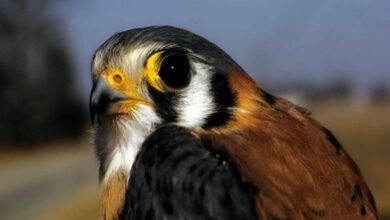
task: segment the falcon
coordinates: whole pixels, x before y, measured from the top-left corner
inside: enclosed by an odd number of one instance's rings
[[[90,113],[94,126],[94,144],[100,165],[101,197],[103,219],[110,220],[166,220],[248,220],[271,219],[275,220],[332,219],[378,219],[374,199],[357,166],[330,131],[311,118],[305,109],[286,100],[267,93],[228,55],[219,47],[202,37],[183,29],[169,26],[154,26],[129,30],[115,34],[102,44],[95,52],[92,63],[92,77],[93,85],[90,98]]]

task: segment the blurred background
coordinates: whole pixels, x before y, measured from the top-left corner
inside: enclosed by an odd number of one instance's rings
[[[46,0],[0,0],[0,220],[21,219],[99,219],[97,166],[93,149],[89,143],[90,124],[87,116],[88,98],[90,87],[90,60],[95,49],[113,33],[135,27],[166,24],[182,27],[204,36],[224,49],[265,89],[275,94],[286,97],[311,110],[314,117],[333,131],[360,167],[375,197],[382,219],[390,219],[390,7],[390,0],[367,1],[363,0],[330,0],[324,1],[302,0],[291,1],[275,0],[252,1],[218,0],[208,2],[172,0],[159,1],[141,0],[80,0],[76,1]]]

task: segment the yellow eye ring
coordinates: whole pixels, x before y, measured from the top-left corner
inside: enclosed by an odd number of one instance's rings
[[[150,85],[156,89],[161,92],[165,91],[164,90],[160,82],[160,78],[158,74],[162,53],[163,52],[157,52],[149,57],[147,61],[145,70],[144,71],[145,76]]]

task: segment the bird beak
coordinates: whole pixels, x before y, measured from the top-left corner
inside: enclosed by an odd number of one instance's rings
[[[106,79],[102,77],[99,77],[94,83],[91,91],[89,104],[90,110],[90,114],[91,122],[94,123],[96,114],[97,115],[106,114],[109,109],[113,104],[126,99],[127,97],[126,95],[108,85]]]

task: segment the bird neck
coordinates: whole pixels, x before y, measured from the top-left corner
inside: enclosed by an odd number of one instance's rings
[[[114,147],[106,161],[105,167],[104,175],[101,182],[102,192],[101,196],[102,214],[104,220],[114,220],[118,219],[124,205],[126,192],[127,187],[131,168],[135,160],[137,154],[147,134],[138,134],[130,130],[128,132],[128,137],[125,142],[121,142],[116,146]]]
[[[102,122],[97,129],[95,135],[95,143],[100,164],[100,169],[102,193],[101,196],[103,220],[112,220],[117,219],[121,212],[125,201],[125,196],[131,169],[139,150],[147,136],[153,132],[160,119],[154,111],[150,107],[144,106],[140,106],[133,115],[125,116],[115,121],[109,120]]]

